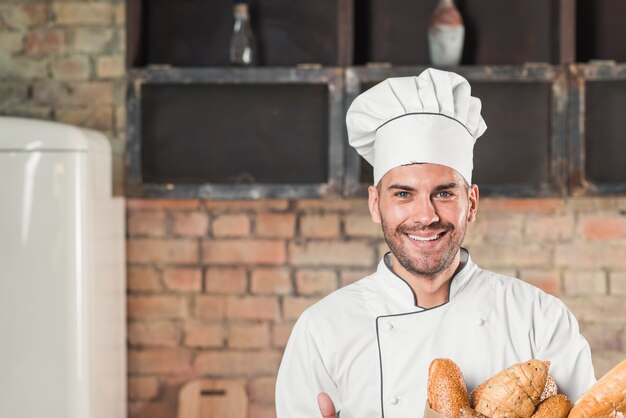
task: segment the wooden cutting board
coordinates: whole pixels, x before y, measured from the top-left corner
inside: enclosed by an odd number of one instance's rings
[[[245,381],[241,380],[225,380],[195,379],[185,384],[181,389],[179,393],[178,418],[247,418],[248,404],[248,398],[246,390]]]

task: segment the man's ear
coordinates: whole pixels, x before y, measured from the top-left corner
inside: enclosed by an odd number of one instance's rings
[[[377,224],[381,224],[381,219],[379,209],[379,197],[378,190],[376,186],[368,186],[368,205],[371,216],[373,222]]]
[[[476,219],[477,210],[479,201],[479,190],[477,185],[471,184],[469,192],[469,206],[467,218],[468,222],[474,222]]]

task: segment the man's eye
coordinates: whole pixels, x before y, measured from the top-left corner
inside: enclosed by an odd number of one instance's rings
[[[396,193],[396,197],[403,198],[408,198],[410,196],[408,192],[402,191]]]
[[[441,191],[437,193],[436,196],[442,198],[447,198],[453,196],[452,193],[451,193],[447,191]]]

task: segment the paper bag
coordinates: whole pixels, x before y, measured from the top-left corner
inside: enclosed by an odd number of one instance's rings
[[[425,409],[423,417],[426,418],[448,418],[448,417],[433,410],[429,407],[428,402],[425,407]]]

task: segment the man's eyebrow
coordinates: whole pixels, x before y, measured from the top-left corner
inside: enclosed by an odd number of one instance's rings
[[[414,191],[416,190],[412,187],[407,185],[399,184],[391,184],[388,188],[389,190],[393,189],[397,189],[407,191]]]
[[[453,182],[450,183],[442,184],[435,187],[434,191],[440,191],[445,190],[458,188],[459,186],[457,183]]]

